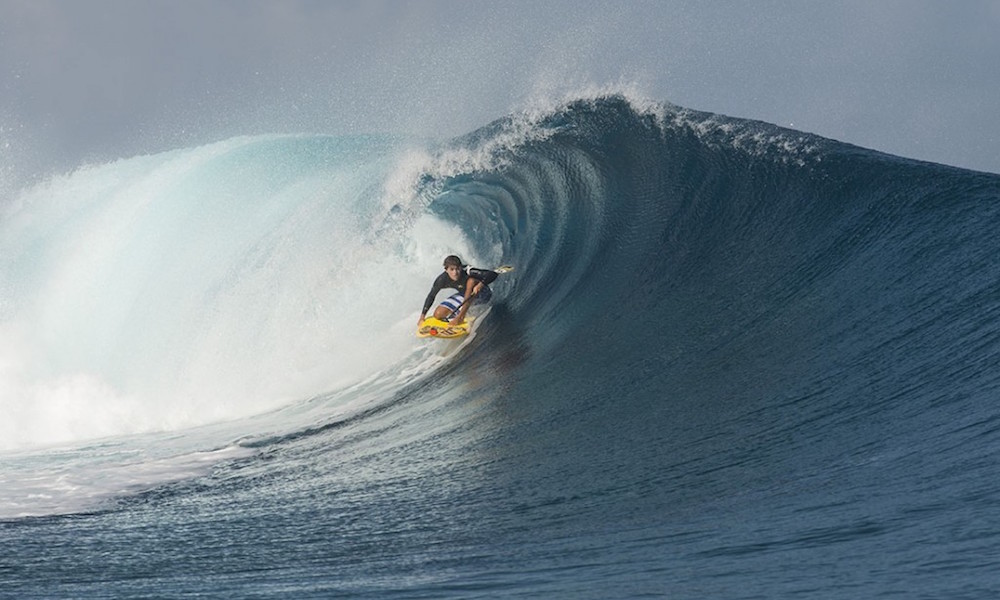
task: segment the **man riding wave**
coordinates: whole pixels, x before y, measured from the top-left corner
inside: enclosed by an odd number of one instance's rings
[[[443,264],[445,271],[435,279],[425,301],[418,323],[423,322],[438,293],[443,289],[452,288],[458,292],[451,295],[436,308],[433,314],[434,318],[456,325],[463,323],[470,305],[487,303],[493,295],[488,285],[496,279],[499,273],[495,271],[472,268],[463,264],[459,256],[449,255],[444,260]]]

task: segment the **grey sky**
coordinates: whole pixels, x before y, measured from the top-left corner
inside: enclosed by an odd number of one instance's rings
[[[895,154],[1000,173],[1000,0],[929,1],[925,0],[771,0],[752,2],[670,1],[655,2],[495,1],[358,2],[257,0],[0,0],[0,153],[8,179],[69,168],[86,161],[100,161],[212,141],[236,135],[270,132],[397,132],[446,136],[463,133],[519,108],[540,91],[565,92],[592,84],[628,82],[648,97],[695,109],[763,120]]]

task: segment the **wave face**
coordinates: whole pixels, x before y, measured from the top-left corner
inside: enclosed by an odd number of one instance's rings
[[[1000,377],[1000,177],[889,156],[770,125],[612,97],[576,100],[549,111],[504,119],[442,146],[416,151],[413,142],[309,137],[250,139],[131,161],[53,185],[59,193],[111,176],[92,213],[23,209],[4,224],[7,283],[6,328],[41,346],[24,328],[41,323],[89,342],[110,335],[112,349],[95,356],[54,343],[27,355],[45,357],[46,374],[7,362],[9,387],[38,402],[61,376],[83,373],[100,384],[95,403],[124,402],[153,425],[127,423],[96,442],[10,453],[7,494],[0,542],[17,550],[0,559],[6,593],[22,596],[180,595],[332,597],[797,597],[852,598],[864,596],[988,597],[995,594],[1000,538],[995,527]],[[417,310],[443,255],[454,250],[484,267],[507,261],[518,268],[494,285],[494,306],[460,349],[411,339]],[[128,295],[118,306],[38,308],[24,291],[74,291],[107,298],[104,271],[125,272]],[[127,169],[170,209],[137,219],[134,201],[110,202]],[[195,413],[213,396],[230,406],[187,422],[162,405],[161,393]],[[178,252],[198,250],[186,271],[172,272]],[[342,315],[365,321],[366,330],[336,329]],[[33,247],[61,268],[27,264]],[[211,206],[195,198],[216,197],[228,189],[233,201]],[[160,326],[153,337],[133,330]],[[83,248],[81,262],[62,265]]]

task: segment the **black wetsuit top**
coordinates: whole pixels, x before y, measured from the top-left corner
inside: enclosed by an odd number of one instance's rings
[[[469,279],[481,281],[485,284],[490,283],[496,278],[497,274],[491,271],[472,268],[469,272],[461,271],[458,281],[452,280],[448,273],[444,272],[435,279],[430,292],[426,298],[422,312],[422,314],[426,314],[434,302],[437,295],[442,289],[451,288],[455,289],[464,296],[466,295],[466,289],[469,284]]]

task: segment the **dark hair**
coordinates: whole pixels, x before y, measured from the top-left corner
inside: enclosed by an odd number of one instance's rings
[[[452,266],[456,266],[460,268],[464,267],[463,263],[459,257],[454,255],[448,255],[444,260],[443,264],[445,268]]]

